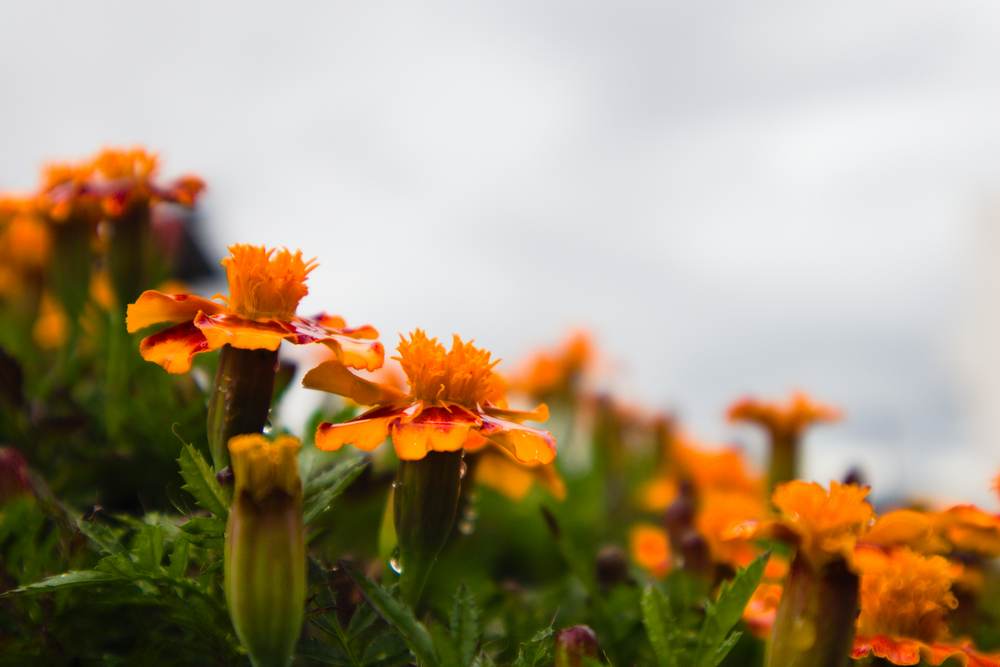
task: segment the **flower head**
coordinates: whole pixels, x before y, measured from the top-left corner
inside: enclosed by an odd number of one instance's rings
[[[951,589],[960,569],[940,556],[921,556],[906,547],[887,552],[874,549],[860,549],[855,562],[861,573],[860,594],[860,612],[852,657],[859,659],[871,654],[899,665],[916,665],[922,659],[935,666],[951,657],[977,665],[997,665],[997,658],[979,654],[968,643],[950,640],[946,618],[959,604]]]
[[[552,350],[541,350],[528,360],[512,379],[513,388],[530,396],[539,398],[568,397],[577,389],[582,378],[593,364],[595,355],[592,339],[585,330],[571,332],[559,346]]]
[[[309,290],[305,283],[308,275],[317,265],[315,260],[303,260],[300,249],[293,253],[286,249],[270,249],[260,246],[239,244],[230,247],[230,256],[223,259],[220,264],[225,268],[230,294],[225,300],[229,308],[235,313],[249,320],[272,319],[290,319],[294,316],[299,303]]]
[[[815,401],[803,392],[794,392],[786,402],[769,402],[751,398],[744,398],[731,405],[727,413],[728,419],[732,422],[744,422],[756,424],[768,430],[774,437],[780,435],[796,438],[812,423],[838,421],[841,417],[840,411],[833,407]]]
[[[667,574],[671,564],[671,553],[668,535],[662,528],[647,524],[639,524],[631,528],[629,535],[630,552],[635,563],[656,578],[661,578]]]
[[[277,350],[282,341],[298,344],[321,343],[333,352],[338,362],[355,368],[374,369],[382,364],[384,353],[376,331],[371,325],[348,329],[341,318],[324,314],[309,318],[297,316],[294,311],[307,290],[305,281],[316,262],[303,260],[301,253],[243,245],[230,246],[230,256],[222,261],[229,282],[230,294],[212,300],[189,294],[170,294],[153,290],[145,291],[127,310],[127,329],[133,333],[154,324],[169,323],[174,325],[143,339],[139,349],[145,359],[159,364],[171,374],[190,371],[194,355],[230,345],[236,348]]]
[[[478,451],[488,444],[499,446],[523,465],[551,464],[555,456],[555,441],[549,433],[521,425],[521,421],[544,421],[549,415],[544,404],[530,412],[506,409],[502,382],[494,369],[497,363],[489,353],[455,336],[450,351],[419,329],[400,341],[397,358],[407,377],[409,390],[402,392],[390,386],[369,381],[351,373],[336,361],[325,362],[308,373],[303,380],[304,386],[342,395],[360,404],[376,406],[353,420],[339,424],[323,423],[317,429],[316,442],[320,449],[335,450],[349,443],[368,452],[391,436],[398,457],[403,460],[420,460],[430,451]]]
[[[259,503],[274,493],[282,493],[292,498],[301,493],[301,482],[299,477],[297,456],[302,443],[296,438],[291,436],[281,436],[272,441],[259,434],[248,434],[233,437],[229,443],[233,474],[235,478],[235,493],[239,495],[245,493]]]
[[[769,536],[784,539],[796,545],[799,553],[814,567],[818,568],[836,559],[851,561],[857,540],[869,529],[873,516],[873,509],[865,499],[869,492],[869,488],[832,481],[828,490],[816,483],[795,480],[778,486],[771,499],[780,514],[775,521],[750,521],[735,525],[725,532],[725,539],[743,540],[759,536]]]

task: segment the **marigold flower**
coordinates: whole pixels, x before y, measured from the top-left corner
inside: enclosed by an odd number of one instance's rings
[[[739,448],[708,449],[686,436],[679,436],[674,455],[675,464],[681,477],[691,480],[698,493],[714,491],[728,491],[744,493],[750,495],[761,495],[763,491],[763,481],[761,477],[749,469],[743,452]]]
[[[865,499],[869,492],[868,488],[831,481],[828,490],[816,483],[796,480],[779,485],[771,498],[780,515],[776,521],[751,521],[733,526],[724,533],[727,539],[748,539],[759,536],[780,537],[792,542],[815,569],[839,557],[850,562],[858,538],[869,529],[873,516],[872,507]]]
[[[46,292],[42,296],[39,305],[39,311],[32,330],[33,337],[37,345],[43,349],[57,349],[65,343],[68,335],[68,325],[67,316],[65,312],[52,295]]]
[[[431,451],[478,451],[488,444],[493,444],[508,452],[520,463],[529,465],[548,464],[554,460],[556,449],[555,439],[548,432],[521,425],[522,421],[544,421],[549,415],[544,403],[532,411],[518,411],[505,408],[505,386],[494,370],[497,363],[489,353],[455,336],[450,350],[417,328],[408,338],[401,337],[397,357],[408,379],[409,391],[403,393],[389,386],[367,381],[351,373],[336,361],[324,363],[307,373],[303,381],[304,386],[345,396],[360,404],[376,406],[354,419],[341,424],[322,423],[316,432],[316,446],[325,450],[336,450],[348,443],[368,452],[374,449],[390,435],[400,460],[421,460]]]
[[[729,491],[712,491],[699,497],[694,526],[707,542],[713,562],[727,564],[735,568],[744,567],[759,553],[759,549],[747,541],[737,541],[728,539],[728,532],[735,526],[745,522],[765,519],[767,510],[761,496]]]
[[[863,536],[864,544],[888,548],[906,546],[920,553],[944,553],[949,549],[948,543],[940,536],[937,518],[934,514],[907,509],[901,509],[888,512],[878,517],[870,530]]]
[[[560,345],[552,350],[541,350],[527,360],[520,369],[513,375],[511,383],[513,389],[537,398],[569,398],[577,389],[583,377],[593,362],[595,354],[592,340],[589,332],[579,330],[570,333]]]
[[[304,260],[300,251],[268,249],[262,246],[234,245],[229,248],[231,255],[223,260],[231,294],[207,299],[192,294],[171,294],[147,289],[127,310],[127,330],[133,333],[155,324],[170,323],[174,325],[141,340],[140,351],[144,359],[158,364],[172,374],[190,371],[194,355],[218,349],[228,344],[235,348],[250,350],[277,350],[282,341],[298,344],[322,343],[335,353],[340,363],[357,368],[374,369],[382,363],[383,349],[376,330],[370,326],[347,328],[341,318],[324,314],[311,318],[298,317],[295,313],[298,303],[308,292],[305,282],[308,275],[316,266],[315,260]]]
[[[653,576],[660,579],[665,576],[671,567],[671,550],[668,535],[662,528],[649,524],[639,524],[632,527],[629,534],[630,553],[634,562]]]
[[[842,413],[836,408],[815,401],[804,392],[794,392],[785,403],[764,401],[746,397],[731,405],[727,412],[728,419],[733,422],[745,422],[759,425],[773,434],[783,434],[798,436],[809,426],[815,423],[837,421],[842,417]]]
[[[52,219],[60,222],[72,218],[94,222],[104,219],[114,220],[137,204],[149,205],[159,202],[169,202],[191,207],[204,187],[203,181],[195,176],[184,176],[166,185],[159,185],[155,179],[159,167],[157,156],[141,148],[127,149],[104,149],[91,159],[78,164],[59,163],[49,165],[43,170],[40,203]]]
[[[989,557],[1000,556],[1000,516],[986,512],[973,505],[957,505],[936,514],[935,520],[940,536],[948,542],[957,551],[970,552]]]
[[[756,636],[762,638],[767,637],[773,627],[782,595],[783,587],[778,583],[762,581],[758,586],[744,610],[742,616],[751,632]]]
[[[748,422],[762,427],[769,433],[770,451],[769,477],[772,488],[783,482],[793,479],[798,476],[799,442],[805,429],[813,423],[839,420],[842,414],[834,408],[814,401],[804,392],[794,392],[786,403],[768,402],[745,398],[731,405],[726,415],[731,422]]]
[[[969,643],[949,640],[945,616],[959,604],[950,588],[957,575],[956,567],[940,556],[922,556],[905,547],[887,552],[871,549],[860,549],[856,562],[861,572],[860,596],[861,606],[852,656],[857,660],[872,654],[898,665],[917,665],[922,659],[932,665],[938,665],[951,657],[956,657],[961,663],[985,666],[1000,664],[1000,658],[977,653]]]

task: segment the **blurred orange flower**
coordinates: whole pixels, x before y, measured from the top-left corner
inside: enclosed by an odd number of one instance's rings
[[[671,554],[669,540],[667,534],[662,528],[649,524],[639,524],[632,527],[629,534],[630,552],[635,563],[656,578],[663,578],[670,569]]]
[[[983,666],[1000,664],[1000,658],[979,653],[966,641],[949,641],[946,615],[958,606],[958,600],[950,589],[959,569],[940,556],[922,556],[905,547],[887,552],[874,549],[860,549],[854,563],[860,571],[860,611],[852,657],[858,659],[873,655],[898,665],[916,665],[922,660],[936,666],[953,656],[962,663]]]
[[[528,467],[519,463],[504,450],[493,448],[485,448],[478,455],[474,468],[474,478],[476,483],[485,485],[496,490],[515,501],[523,500],[536,484],[544,488],[558,500],[564,499],[566,494],[565,484],[553,463]]]
[[[140,351],[144,359],[158,364],[172,374],[190,371],[194,355],[218,349],[228,344],[235,348],[277,350],[283,340],[295,344],[322,343],[337,356],[338,362],[356,368],[375,369],[382,363],[384,352],[375,329],[368,325],[348,329],[342,318],[323,314],[310,318],[296,316],[298,302],[309,292],[304,282],[316,265],[314,260],[303,260],[301,251],[267,249],[262,246],[234,245],[229,248],[231,255],[223,260],[229,285],[229,296],[216,295],[212,300],[189,294],[170,294],[153,290],[145,291],[127,310],[127,330],[133,333],[155,324],[170,323],[174,325],[141,340]]]
[[[792,394],[786,402],[770,402],[747,397],[740,400],[731,405],[727,412],[728,419],[732,422],[745,422],[759,425],[769,431],[772,435],[784,435],[797,438],[812,423],[838,421],[843,414],[836,408],[815,401],[804,392],[797,391]]]
[[[521,425],[521,421],[546,421],[549,412],[544,404],[531,411],[515,411],[506,408],[504,383],[494,370],[497,363],[489,353],[455,336],[450,350],[417,328],[408,338],[401,337],[397,357],[408,379],[409,389],[405,392],[360,378],[335,361],[328,361],[310,371],[303,380],[304,386],[345,396],[360,404],[376,406],[353,420],[341,424],[322,423],[316,432],[316,444],[320,449],[335,450],[348,443],[370,452],[390,434],[397,454],[401,460],[420,460],[430,451],[479,451],[489,442],[510,453],[518,462],[531,465],[548,464],[554,460],[556,449],[555,439],[548,432]]]
[[[585,374],[592,364],[595,356],[593,343],[589,332],[579,330],[570,333],[558,347],[552,350],[540,350],[527,360],[511,379],[511,388],[537,399],[569,398],[579,389],[579,385]]]

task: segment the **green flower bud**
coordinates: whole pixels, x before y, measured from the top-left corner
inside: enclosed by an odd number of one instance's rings
[[[302,485],[298,474],[297,453],[300,448],[299,439],[287,436],[279,437],[273,443],[260,434],[235,436],[228,442],[235,479],[235,493],[227,524],[225,550],[225,589],[227,604],[236,632],[256,667],[285,667],[291,662],[303,621],[306,589],[306,564],[302,501]]]

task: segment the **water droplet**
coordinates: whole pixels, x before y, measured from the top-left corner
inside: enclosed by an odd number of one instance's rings
[[[472,534],[475,529],[475,522],[464,517],[457,523],[457,528],[460,534],[467,536]]]
[[[465,461],[463,459],[460,463],[459,472],[459,478],[463,480],[467,473],[468,467]]]
[[[265,436],[272,436],[274,432],[274,428],[270,423],[266,423],[263,428],[262,431]]]
[[[399,560],[399,551],[397,546],[393,551],[389,561],[389,565],[390,569],[398,575],[402,575],[402,567]]]

